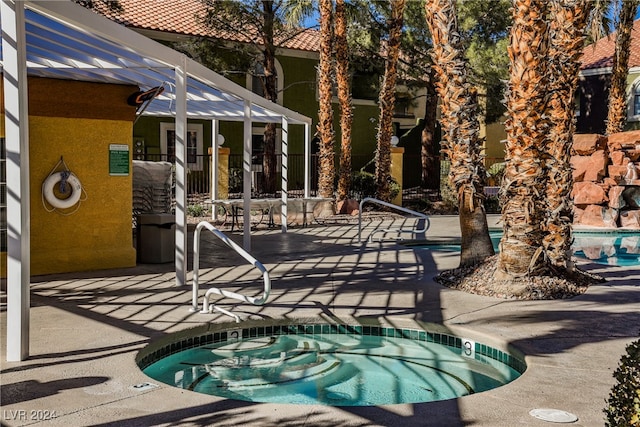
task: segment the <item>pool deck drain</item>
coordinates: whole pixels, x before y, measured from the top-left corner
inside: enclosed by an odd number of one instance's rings
[[[130,386],[152,382],[135,365],[136,354],[151,341],[193,326],[229,321],[225,315],[190,313],[190,289],[176,287],[173,265],[143,265],[129,269],[33,277],[31,291],[30,358],[23,362],[7,362],[3,351],[1,360],[2,424],[9,426],[31,425],[54,426],[138,426],[142,425],[219,426],[241,425],[262,427],[319,426],[543,426],[549,423],[528,414],[533,408],[560,408],[580,418],[570,426],[603,426],[605,402],[615,381],[612,375],[627,345],[637,338],[640,321],[640,266],[622,268],[582,263],[583,268],[606,277],[609,281],[594,286],[583,295],[567,300],[541,301],[509,301],[463,293],[440,286],[432,280],[439,270],[457,267],[457,254],[415,250],[391,242],[357,245],[357,224],[290,229],[286,235],[277,230],[256,232],[252,241],[254,255],[273,272],[273,292],[268,304],[258,307],[227,302],[246,318],[302,319],[319,317],[347,321],[384,319],[388,324],[398,320],[442,323],[446,328],[471,330],[473,336],[492,338],[525,352],[528,369],[522,377],[508,385],[491,391],[440,402],[353,408],[251,403],[203,395],[163,385],[141,392]],[[260,293],[260,281],[218,244],[203,243],[202,280],[247,293]],[[459,232],[458,217],[433,217],[428,237],[455,237]],[[1,341],[6,343],[6,311],[0,312]],[[364,231],[401,224],[369,223]],[[241,242],[242,236],[235,232],[232,237]]]
[[[549,408],[538,408],[530,411],[529,414],[534,417],[541,420],[554,423],[573,423],[578,421],[578,417],[574,414],[562,410]]]

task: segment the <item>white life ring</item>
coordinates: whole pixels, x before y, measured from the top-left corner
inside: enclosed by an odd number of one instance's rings
[[[80,198],[81,198],[82,188],[81,184],[77,177],[72,173],[68,172],[57,172],[52,174],[44,181],[42,189],[44,197],[49,204],[54,208],[61,209],[66,209],[72,207],[79,202]],[[71,194],[65,199],[60,199],[54,194],[54,186],[64,179],[66,175],[66,184],[70,186]]]

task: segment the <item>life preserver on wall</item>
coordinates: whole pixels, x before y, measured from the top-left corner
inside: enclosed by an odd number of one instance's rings
[[[79,202],[82,194],[82,186],[78,178],[72,173],[67,171],[66,171],[52,173],[44,182],[42,188],[43,196],[48,203],[54,208],[59,209],[67,209],[72,207]],[[62,199],[58,198],[54,191],[56,184],[58,184],[60,188],[60,193],[66,194],[68,191],[72,191],[68,198]]]

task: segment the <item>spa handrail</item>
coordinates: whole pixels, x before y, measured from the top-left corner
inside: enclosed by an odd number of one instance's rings
[[[381,232],[385,233],[389,232],[418,234],[426,232],[430,225],[429,217],[425,214],[405,208],[374,198],[366,197],[359,203],[358,220],[358,242],[361,243],[362,221],[362,215],[363,207],[366,202],[370,202],[376,204],[391,208],[401,212],[406,213],[425,220],[425,225],[423,229],[414,230],[412,229],[384,229],[374,230],[369,237],[368,242],[372,241],[373,235],[377,232]]]
[[[207,221],[202,221],[196,227],[194,232],[193,263],[192,312],[198,311],[199,260],[200,240],[200,236],[202,228],[207,228],[214,235],[224,242],[228,246],[234,250],[262,273],[263,277],[264,287],[263,293],[259,298],[243,295],[235,292],[227,291],[214,287],[210,288],[205,294],[201,313],[210,313],[211,309],[215,309],[236,319],[236,323],[240,320],[238,316],[228,311],[218,307],[213,306],[209,307],[209,298],[211,294],[216,294],[250,303],[254,305],[263,305],[267,300],[271,290],[271,284],[269,274],[267,270],[262,263],[257,260],[223,233]]]

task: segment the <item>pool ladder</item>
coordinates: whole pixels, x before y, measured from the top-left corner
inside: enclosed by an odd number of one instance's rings
[[[415,235],[424,233],[428,230],[430,223],[428,215],[405,208],[374,198],[366,197],[359,203],[358,220],[358,242],[361,242],[362,222],[362,213],[364,204],[368,202],[387,207],[416,217],[420,219],[424,220],[424,228],[418,229],[382,229],[374,230],[370,235],[367,242],[371,242],[375,233],[382,233],[384,234],[394,232],[398,235],[398,239],[401,240],[403,239],[399,236],[403,233],[410,233]]]
[[[235,251],[262,273],[264,286],[262,295],[259,297],[252,297],[214,287],[207,290],[204,296],[203,306],[199,313],[210,313],[215,310],[234,318],[238,324],[240,321],[240,317],[230,311],[209,303],[210,296],[214,294],[250,303],[254,305],[262,305],[267,301],[271,288],[271,284],[269,274],[264,265],[257,260],[223,233],[208,222],[204,221],[198,224],[194,232],[194,245],[193,252],[194,256],[193,267],[192,306],[190,311],[194,312],[198,312],[199,261],[200,241],[201,231],[204,227]]]

